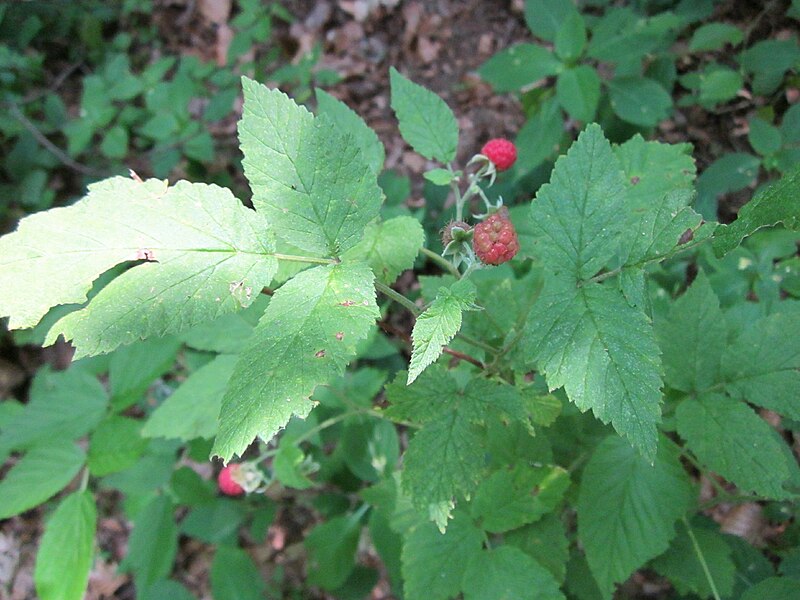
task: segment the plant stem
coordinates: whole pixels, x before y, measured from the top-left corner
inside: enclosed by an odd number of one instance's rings
[[[455,336],[457,337],[466,343],[483,350],[492,354],[498,354],[498,349],[492,346],[465,334],[460,332]]]
[[[700,563],[710,587],[715,600],[721,600],[714,581],[709,569],[702,551],[691,527],[685,516],[682,519],[692,543],[695,553]]]
[[[86,490],[88,486],[89,475],[89,471],[88,467],[84,467],[81,475],[81,479],[79,489],[80,493]]]
[[[376,289],[389,298],[407,309],[416,317],[422,312],[417,305],[412,302],[412,301],[388,286],[380,282],[375,281],[375,285]]]
[[[423,254],[452,275],[457,278],[461,277],[460,273],[451,262],[440,255],[424,247],[419,251]]]
[[[279,260],[308,263],[313,264],[338,264],[341,262],[337,259],[311,257],[273,253],[272,256]]]

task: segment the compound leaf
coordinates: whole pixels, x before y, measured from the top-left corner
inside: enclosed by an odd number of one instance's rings
[[[305,417],[314,405],[310,399],[315,387],[341,374],[348,363],[355,355],[357,342],[366,337],[369,328],[379,316],[375,298],[374,275],[364,263],[343,263],[316,267],[302,272],[281,287],[274,295],[246,348],[241,353],[222,403],[219,432],[212,452],[226,460],[243,452],[256,436],[270,439],[295,415]]]
[[[382,198],[376,174],[352,137],[343,134],[325,114],[317,117],[279,91],[270,89],[243,76],[244,102],[243,115],[239,125],[239,137],[244,156],[243,167],[253,192],[252,200],[256,209],[266,215],[275,232],[292,245],[316,256],[337,256],[361,240],[364,228],[378,213]]]
[[[690,507],[693,495],[689,479],[680,463],[675,445],[663,438],[652,465],[620,438],[611,435],[598,446],[584,471],[577,508],[578,518],[578,534],[584,546],[588,563],[604,597],[611,599],[615,583],[623,582],[635,570],[649,560],[665,551],[675,534],[674,524]]]

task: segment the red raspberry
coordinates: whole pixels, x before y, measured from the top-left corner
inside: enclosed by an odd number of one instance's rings
[[[478,258],[485,264],[498,265],[506,262],[515,256],[519,249],[519,244],[517,234],[509,216],[507,207],[501,207],[498,211],[490,216],[485,220],[474,227],[473,248]]]
[[[487,157],[495,166],[496,170],[499,172],[509,169],[515,162],[517,158],[517,151],[515,146],[511,141],[501,138],[497,138],[488,141],[482,148],[480,153]]]
[[[238,496],[243,494],[245,490],[235,481],[234,476],[238,471],[241,466],[238,464],[232,464],[223,468],[218,475],[218,486],[220,491],[224,494],[230,496]]]

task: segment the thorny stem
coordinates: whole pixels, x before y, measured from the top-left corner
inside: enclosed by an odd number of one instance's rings
[[[692,543],[695,553],[700,563],[706,578],[709,584],[715,600],[721,600],[714,581],[707,564],[703,553],[699,545],[692,529],[685,515],[682,519]]]
[[[315,264],[338,264],[341,262],[337,259],[311,257],[273,253],[272,256],[279,260],[294,262],[299,262]]]
[[[461,278],[461,274],[452,263],[440,255],[424,247],[420,249],[423,254],[456,278]]]

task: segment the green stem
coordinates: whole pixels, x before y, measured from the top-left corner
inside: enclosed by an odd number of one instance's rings
[[[341,262],[337,259],[323,258],[292,255],[273,253],[272,256],[279,260],[308,263],[313,264],[338,264]]]
[[[81,475],[81,480],[79,488],[79,492],[83,492],[88,488],[89,474],[89,469],[85,466]]]
[[[439,266],[457,278],[461,277],[460,273],[453,264],[440,255],[424,247],[420,249],[422,254],[429,258]]]
[[[412,301],[388,286],[380,282],[375,281],[375,285],[376,289],[389,298],[407,309],[416,317],[422,312],[417,305],[412,302]]]
[[[499,350],[492,346],[465,334],[459,332],[456,337],[457,337],[466,343],[490,353],[494,355],[498,354]]]
[[[710,586],[713,596],[715,600],[721,600],[714,581],[702,551],[691,527],[685,516],[681,518],[686,527],[696,555],[700,563],[706,578]]]

